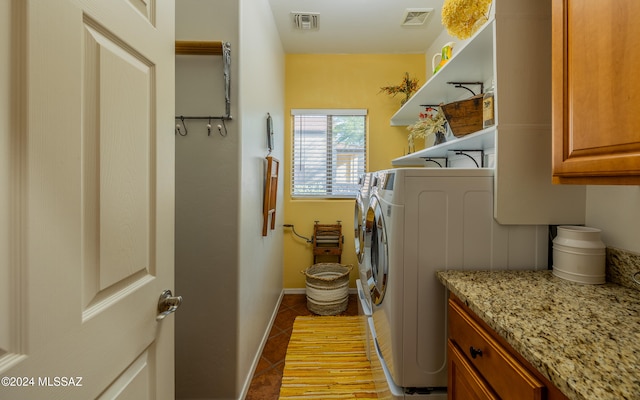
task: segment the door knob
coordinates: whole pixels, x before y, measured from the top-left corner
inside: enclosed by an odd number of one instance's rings
[[[158,306],[158,310],[159,314],[157,315],[156,320],[159,321],[163,319],[170,314],[176,311],[182,302],[182,296],[172,296],[171,290],[164,290],[161,294],[159,299]]]

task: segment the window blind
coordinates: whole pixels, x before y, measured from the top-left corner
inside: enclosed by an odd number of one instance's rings
[[[339,197],[346,198],[355,197],[358,191],[358,179],[366,171],[366,110],[358,109],[336,109],[326,110],[293,109],[292,114],[293,121],[292,182],[292,197]]]

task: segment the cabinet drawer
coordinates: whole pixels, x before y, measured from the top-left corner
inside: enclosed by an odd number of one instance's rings
[[[449,362],[448,366],[449,384],[449,399],[482,400],[500,400],[488,385],[485,380],[480,377],[475,369],[470,365],[465,356],[457,346],[450,340],[448,340],[448,354]]]
[[[449,338],[464,354],[466,360],[473,366],[500,398],[505,399],[543,399],[545,385],[514,357],[483,328],[457,303],[449,299]]]

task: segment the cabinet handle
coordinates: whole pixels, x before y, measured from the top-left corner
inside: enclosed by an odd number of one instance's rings
[[[472,346],[471,346],[469,350],[471,357],[474,359],[478,356],[482,357],[483,353],[481,349],[477,349]]]

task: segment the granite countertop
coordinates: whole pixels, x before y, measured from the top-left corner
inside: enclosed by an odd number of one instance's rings
[[[584,285],[570,282],[556,277],[549,271],[444,271],[436,273],[440,281],[568,397],[573,400],[594,399],[640,399],[640,291],[612,283],[597,285]]]

